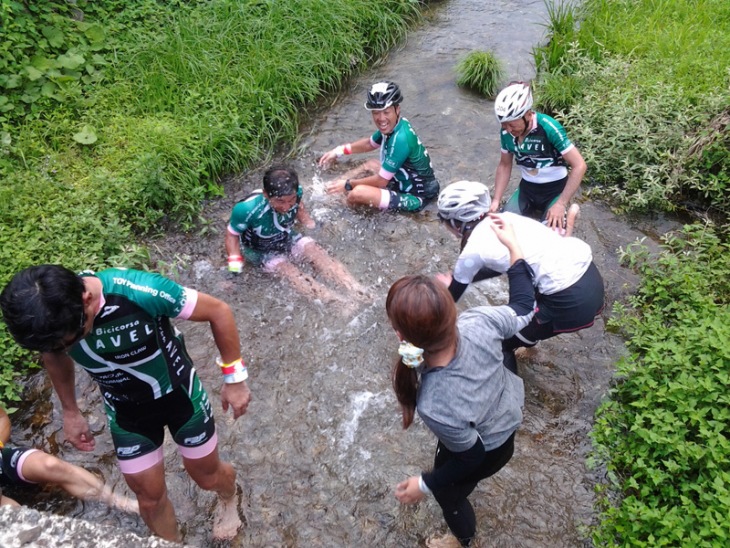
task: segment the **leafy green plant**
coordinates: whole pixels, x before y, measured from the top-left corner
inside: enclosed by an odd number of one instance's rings
[[[488,98],[493,99],[497,94],[500,88],[500,84],[504,76],[504,69],[502,64],[498,58],[491,52],[485,51],[472,51],[458,62],[456,66],[457,80],[457,85],[467,87]]]
[[[609,400],[599,408],[593,434],[596,449],[593,460],[606,463],[608,483],[600,486],[602,516],[593,536],[595,544],[674,545],[716,546],[726,544],[730,538],[730,526],[725,518],[730,506],[730,351],[726,343],[730,338],[730,255],[728,246],[709,226],[686,226],[682,233],[666,236],[660,256],[651,256],[643,246],[634,246],[624,254],[644,276],[638,293],[616,321],[629,337],[629,356],[618,364],[618,380]],[[622,495],[618,501],[613,495],[616,490]]]

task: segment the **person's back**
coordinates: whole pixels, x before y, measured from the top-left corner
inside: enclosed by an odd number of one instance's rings
[[[536,287],[541,294],[551,294],[571,286],[585,273],[592,261],[592,252],[590,246],[581,240],[573,237],[563,237],[540,222],[514,213],[502,213],[503,218],[512,225],[523,250],[525,260],[534,272]],[[481,268],[485,267],[500,273],[505,273],[509,267],[509,251],[499,242],[491,228],[492,220],[487,216],[475,226],[454,268],[454,279],[460,283],[469,284]]]
[[[522,421],[521,407],[524,401],[524,388],[522,379],[508,371],[502,364],[501,341],[513,334],[517,320],[514,311],[507,306],[495,307],[478,307],[467,310],[460,314],[457,321],[459,340],[455,356],[448,366],[422,375],[419,390],[417,411],[426,425],[438,435],[445,426],[469,431],[470,423],[477,430],[486,450],[491,450],[505,442]]]

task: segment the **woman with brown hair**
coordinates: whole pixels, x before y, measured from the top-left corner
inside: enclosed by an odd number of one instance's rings
[[[399,483],[394,496],[403,504],[415,504],[431,492],[440,506],[448,526],[453,534],[427,541],[427,545],[433,547],[469,546],[476,533],[476,521],[473,509],[467,498],[479,481],[496,473],[509,461],[513,453],[515,432],[521,422],[524,391],[522,380],[503,366],[502,340],[510,337],[528,324],[533,313],[534,299],[531,271],[523,259],[512,229],[496,214],[492,214],[493,228],[501,242],[509,249],[511,265],[509,269],[510,295],[509,305],[493,307],[486,306],[473,308],[458,315],[454,301],[446,287],[436,279],[421,275],[407,276],[395,282],[388,292],[386,310],[391,323],[401,341],[400,357],[393,370],[393,386],[402,409],[404,429],[413,423],[415,411],[438,439],[433,469]]]

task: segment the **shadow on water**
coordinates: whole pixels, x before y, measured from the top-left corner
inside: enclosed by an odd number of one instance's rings
[[[262,168],[228,180],[225,198],[208,203],[204,215],[214,230],[201,234],[173,234],[149,243],[158,260],[174,266],[181,282],[226,300],[234,309],[242,339],[243,354],[250,367],[253,399],[247,415],[235,422],[217,409],[222,456],[234,463],[245,498],[242,509],[247,525],[234,546],[414,546],[445,526],[437,505],[431,500],[416,507],[401,507],[392,495],[395,483],[430,466],[436,441],[419,422],[404,433],[388,376],[398,342],[385,317],[384,298],[391,283],[404,274],[449,272],[457,256],[458,242],[437,224],[433,204],[417,216],[347,210],[339,197],[324,196],[321,182],[355,165],[355,157],[324,174],[316,170],[315,158],[333,146],[371,134],[371,115],[361,107],[368,84],[385,78],[397,81],[404,92],[403,111],[427,146],[442,186],[460,178],[492,183],[499,154],[498,130],[490,102],[455,87],[453,69],[459,57],[474,49],[492,49],[508,66],[508,78],[532,78],[531,47],[542,39],[545,7],[542,1],[451,0],[433,7],[428,25],[410,35],[408,42],[383,64],[354,82],[332,107],[312,120],[291,163],[305,186],[305,200],[319,226],[308,232],[370,289],[370,300],[351,313],[301,298],[265,274],[248,267],[240,278],[230,278],[225,270],[223,235],[232,205],[261,183]],[[595,474],[584,467],[593,413],[609,383],[613,364],[624,350],[620,339],[603,328],[611,305],[591,329],[547,341],[520,356],[519,368],[526,385],[525,423],[518,433],[514,458],[503,471],[479,486],[473,496],[483,546],[583,546],[581,526],[592,521]],[[644,234],[596,203],[585,202],[576,235],[592,245],[595,259],[605,278],[609,303],[626,295],[636,283],[634,275],[618,265],[616,250]],[[208,546],[214,497],[192,486],[169,439],[165,448],[169,490],[189,545]],[[62,457],[99,471],[122,492],[126,490],[113,463],[113,450],[96,390],[79,374],[79,396],[85,398],[98,445],[91,456],[60,448]],[[220,379],[213,362],[216,351],[208,326],[180,323],[199,372],[214,401],[219,401]],[[52,510],[102,522],[112,522],[144,535],[146,530],[140,519],[57,498]],[[501,279],[470,287],[459,307],[505,302],[507,285]],[[20,433],[46,449],[62,433],[56,397],[48,425]],[[47,401],[50,393],[47,386],[37,389]]]

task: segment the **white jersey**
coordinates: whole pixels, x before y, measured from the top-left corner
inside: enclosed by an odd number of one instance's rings
[[[512,213],[505,212],[500,215],[513,225],[517,240],[523,252],[525,260],[534,271],[534,283],[538,292],[544,295],[550,295],[568,288],[581,278],[592,262],[592,252],[590,246],[578,238],[561,236],[550,228],[535,220]],[[463,284],[470,284],[479,270],[486,267],[500,273],[506,273],[510,266],[508,249],[501,243],[491,227],[492,221],[487,217],[475,227],[455,266],[453,276],[456,281]]]

